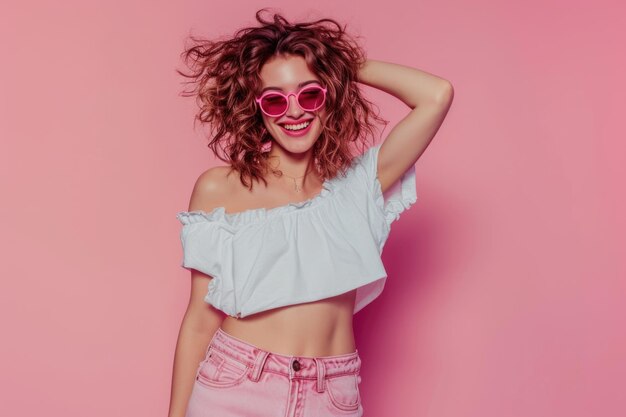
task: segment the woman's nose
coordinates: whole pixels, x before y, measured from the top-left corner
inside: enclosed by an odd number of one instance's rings
[[[291,95],[293,96],[289,96],[288,102],[289,104],[288,111],[287,113],[291,116],[297,116],[303,113],[303,111],[299,105],[295,96]]]

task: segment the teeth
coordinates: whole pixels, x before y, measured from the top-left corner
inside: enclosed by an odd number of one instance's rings
[[[284,125],[284,127],[285,129],[294,131],[303,129],[307,127],[311,122],[309,121],[296,125]]]

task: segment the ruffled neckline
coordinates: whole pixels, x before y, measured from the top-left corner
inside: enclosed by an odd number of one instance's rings
[[[179,221],[184,225],[207,221],[224,223],[234,227],[255,223],[262,221],[296,212],[300,212],[320,205],[326,201],[332,195],[335,190],[336,185],[332,179],[328,179],[323,182],[321,191],[312,198],[298,202],[292,202],[279,206],[271,208],[254,208],[232,213],[226,213],[225,207],[221,206],[215,208],[209,212],[201,210],[189,211],[180,211],[176,216]]]

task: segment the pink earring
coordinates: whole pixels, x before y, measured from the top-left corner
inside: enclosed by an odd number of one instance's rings
[[[263,144],[261,151],[263,153],[268,152],[271,150],[273,141],[271,140]]]

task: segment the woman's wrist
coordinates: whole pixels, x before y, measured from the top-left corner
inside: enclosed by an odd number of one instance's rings
[[[366,73],[371,60],[367,59],[361,65],[358,69],[357,74],[357,82],[363,83],[363,80],[367,79],[367,77]]]

